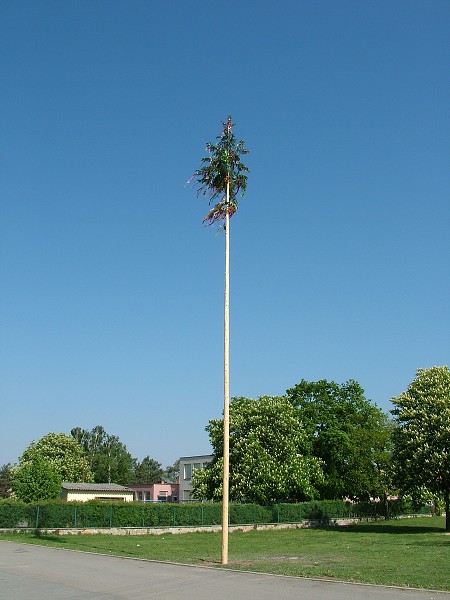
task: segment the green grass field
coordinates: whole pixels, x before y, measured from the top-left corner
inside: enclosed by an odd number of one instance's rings
[[[341,527],[240,532],[230,532],[229,545],[230,568],[302,577],[327,578],[349,581],[450,591],[450,535],[444,530],[444,517],[429,518],[420,517],[391,521],[381,521]],[[0,538],[76,550],[147,559],[220,567],[221,533],[196,533],[137,536],[85,535],[40,535],[29,533],[3,534]]]

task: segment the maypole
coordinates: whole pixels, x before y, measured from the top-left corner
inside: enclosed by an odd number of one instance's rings
[[[222,528],[222,546],[221,561],[223,565],[228,565],[228,536],[229,514],[229,402],[230,398],[229,389],[229,260],[230,220],[228,210],[225,216],[225,269],[224,292],[224,426],[223,463]],[[229,203],[229,180],[227,183],[227,206]]]
[[[244,147],[244,141],[237,142],[232,131],[232,119],[230,115],[225,123],[217,144],[207,144],[209,156],[202,159],[201,166],[193,175],[199,185],[198,192],[210,196],[209,203],[218,200],[203,221],[209,225],[222,221],[225,234],[224,320],[224,395],[223,468],[222,497],[223,501],[222,520],[222,565],[228,565],[229,488],[229,405],[230,401],[229,370],[229,274],[230,218],[236,211],[238,207],[237,196],[240,190],[243,196],[246,189],[248,168],[241,162],[240,156],[249,152]]]

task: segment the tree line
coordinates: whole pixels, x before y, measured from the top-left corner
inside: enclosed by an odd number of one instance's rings
[[[125,485],[157,483],[163,480],[170,482],[178,478],[178,463],[163,469],[162,464],[148,455],[140,462],[129,453],[125,445],[117,436],[108,434],[102,426],[95,426],[91,431],[77,427],[73,428],[70,435],[62,433],[49,433],[36,442],[32,441],[20,457],[18,465],[4,464],[0,471],[0,497],[8,497],[12,493],[15,498],[28,502],[57,498],[61,495],[61,482],[112,483]]]
[[[366,398],[358,382],[351,380],[343,384],[323,380],[315,382],[301,381],[282,396],[263,396],[257,399],[234,397],[230,404],[230,500],[249,501],[264,504],[281,501],[302,501],[314,499],[386,500],[391,495],[408,496],[418,503],[428,500],[443,504],[447,515],[446,528],[450,531],[450,372],[447,366],[418,370],[415,378],[403,393],[392,399],[393,408],[388,415]],[[134,483],[154,483],[163,479],[174,482],[178,474],[178,464],[163,469],[160,463],[148,456],[140,462],[133,458],[118,437],[107,433],[100,425],[89,431],[76,426],[69,435],[50,433],[27,447],[16,466],[4,465],[0,471],[0,493],[4,498],[12,487],[15,498],[30,501],[59,497],[61,481],[129,484]],[[206,426],[213,450],[213,459],[206,469],[195,471],[193,479],[194,496],[200,500],[219,500],[222,494],[223,420],[213,419]]]
[[[363,388],[353,379],[341,385],[329,381],[308,382],[303,380],[280,397],[263,396],[256,400],[247,398],[233,398],[230,405],[230,499],[237,501],[269,502],[321,499],[377,500],[386,502],[389,496],[408,496],[419,505],[427,501],[443,505],[446,513],[446,529],[450,530],[450,370],[445,366],[418,370],[415,379],[402,394],[392,399],[391,417],[365,398]],[[213,449],[213,459],[206,469],[196,471],[193,478],[194,496],[198,499],[219,500],[222,492],[223,444],[223,420],[211,420],[207,427]]]

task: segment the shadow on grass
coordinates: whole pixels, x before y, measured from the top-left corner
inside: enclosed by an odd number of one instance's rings
[[[30,536],[40,540],[52,542],[57,542],[58,544],[62,544],[66,543],[66,541],[61,535],[44,533],[39,530],[35,530],[34,532],[30,534]]]
[[[378,523],[358,524],[335,526],[330,526],[316,527],[319,529],[340,532],[370,533],[399,534],[423,534],[438,533],[445,534],[446,532],[445,527],[410,526],[412,525],[399,525],[391,522],[387,522],[382,524]]]
[[[432,541],[420,541],[420,540],[413,542],[413,545],[417,546],[430,547],[436,548],[437,547],[444,547],[447,549],[450,545],[450,536],[445,537],[441,537],[437,539],[433,539]]]

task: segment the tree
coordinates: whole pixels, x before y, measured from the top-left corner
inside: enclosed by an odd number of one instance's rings
[[[63,433],[49,433],[36,442],[33,441],[24,452],[19,460],[18,471],[27,464],[37,460],[47,463],[50,468],[60,477],[62,481],[75,482],[92,481],[93,477],[88,464],[82,447],[75,439]]]
[[[93,473],[95,483],[115,483],[125,485],[132,483],[134,478],[133,469],[135,462],[131,455],[127,450],[125,445],[121,442],[117,436],[108,434],[102,426],[96,426],[90,431],[85,430],[78,427],[72,429],[71,434],[74,439],[78,441],[85,450],[89,466]]]
[[[316,382],[302,381],[287,392],[287,397],[299,409],[301,421],[306,428],[312,447],[313,454],[324,463],[324,480],[320,488],[320,494],[322,499],[333,499],[346,497],[364,499],[377,496],[385,497],[389,489],[390,429],[388,417],[377,407],[366,400],[362,387],[356,382],[351,380],[341,385],[323,380]]]
[[[310,455],[310,445],[305,430],[300,422],[299,411],[284,397],[274,397],[264,396],[257,400],[246,398],[233,398],[230,405],[230,498],[237,501],[249,500],[264,504],[284,499],[310,499],[317,496],[317,484],[321,481],[322,473],[320,461]],[[205,469],[195,471],[193,479],[194,496],[203,499],[219,499],[222,491],[220,482],[223,463],[223,420],[211,420],[206,428],[209,433],[213,451],[213,459]]]
[[[165,480],[171,483],[174,483],[178,481],[180,473],[180,463],[179,458],[173,465],[169,466],[167,466],[165,470],[163,475]]]
[[[0,498],[6,498],[10,496],[12,467],[13,466],[9,463],[3,465],[0,469]]]
[[[83,447],[89,463],[90,468],[94,471],[94,463],[96,454],[102,451],[104,442],[107,435],[106,432],[102,426],[96,426],[90,431],[78,427],[71,429],[71,436]]]
[[[61,494],[61,485],[63,478],[54,469],[49,462],[38,456],[24,463],[20,467],[13,469],[12,476],[12,484],[14,495],[18,499],[28,503],[55,499],[59,498]]]
[[[133,483],[148,484],[156,483],[160,482],[163,477],[164,473],[161,463],[160,463],[153,459],[148,456],[145,456],[141,463],[137,463],[134,469]]]
[[[394,462],[398,482],[403,493],[414,493],[420,488],[429,490],[437,497],[444,500],[446,515],[446,530],[450,532],[450,372],[448,366],[438,366],[427,369],[418,369],[415,378],[405,392],[392,399],[395,408],[391,411],[395,419],[395,425],[393,437],[394,447]]]
[[[195,179],[198,186],[198,193],[209,196],[209,204],[216,202],[204,219],[204,223],[211,224],[222,221],[225,232],[225,268],[224,291],[224,414],[223,425],[224,429],[223,452],[223,488],[222,541],[222,564],[228,564],[228,527],[229,475],[229,256],[230,218],[236,211],[238,207],[238,195],[240,191],[244,196],[247,185],[247,173],[249,169],[241,162],[241,155],[248,153],[243,140],[237,142],[232,129],[233,125],[231,115],[223,125],[222,133],[217,137],[218,143],[214,144],[208,143],[206,147],[209,155],[202,159],[200,168],[196,170],[191,180]]]

